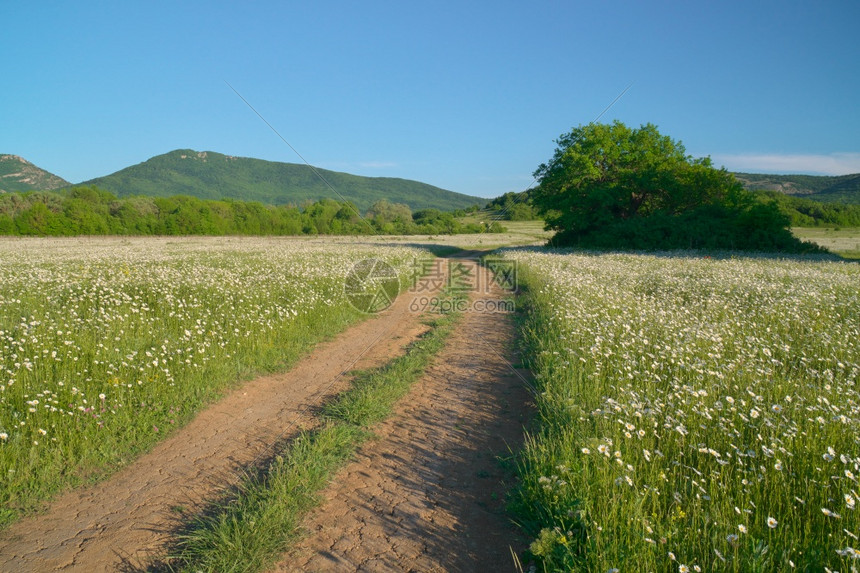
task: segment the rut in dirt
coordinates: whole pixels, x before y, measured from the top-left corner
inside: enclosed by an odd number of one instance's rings
[[[514,554],[519,554],[528,544],[505,512],[505,498],[515,479],[511,452],[520,450],[531,401],[527,371],[513,367],[518,361],[515,350],[515,330],[512,315],[499,312],[467,312],[436,360],[388,419],[373,430],[379,439],[359,451],[356,461],[342,470],[324,494],[326,502],[305,521],[307,535],[276,567],[276,571],[515,571]],[[480,285],[489,285],[489,292],[479,289],[471,295],[471,309],[497,307],[507,293],[494,286],[486,270],[469,261],[459,261],[472,267]]]

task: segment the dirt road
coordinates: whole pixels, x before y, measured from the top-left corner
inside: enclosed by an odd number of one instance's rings
[[[498,355],[509,358],[512,328],[507,315],[470,313],[430,372],[379,431],[380,439],[368,447],[326,494],[332,501],[308,522],[313,535],[284,562],[284,570],[349,570],[353,568],[407,570],[469,570],[472,564],[511,563],[507,549],[516,535],[501,513],[503,475],[495,456],[506,454],[506,444],[518,444],[526,395],[522,383]],[[201,414],[154,449],[104,483],[63,495],[43,514],[16,523],[0,535],[0,571],[108,571],[140,569],[160,554],[181,515],[190,515],[239,478],[240,470],[270,455],[272,446],[314,423],[312,407],[347,387],[349,370],[379,366],[403,351],[403,347],[425,330],[411,296],[401,295],[388,311],[348,329],[333,340],[319,345],[287,373],[254,379]]]
[[[395,413],[376,430],[379,440],[362,450],[357,460],[344,470],[324,494],[327,501],[306,521],[309,536],[283,559],[276,571],[477,571],[514,571],[511,549],[518,553],[526,545],[503,512],[506,486],[511,486],[512,472],[499,462],[521,446],[523,425],[529,399],[523,373],[512,368],[513,323],[508,313],[468,312],[440,355],[411,392],[401,402]],[[503,294],[495,287],[488,297],[496,301]],[[481,293],[473,293],[472,301],[488,299]],[[479,283],[490,284],[485,275]]]

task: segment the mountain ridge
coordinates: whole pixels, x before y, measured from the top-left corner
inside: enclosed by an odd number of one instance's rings
[[[108,175],[87,180],[76,185],[96,185],[120,197],[137,196],[161,197],[187,195],[205,199],[230,199],[259,202],[272,205],[299,204],[328,197],[340,201],[348,199],[364,210],[378,200],[407,204],[414,210],[429,208],[452,210],[485,203],[490,199],[454,192],[417,181],[402,178],[362,176],[300,164],[271,161],[189,149],[177,149],[151,158]],[[837,176],[790,174],[763,174],[734,172],[735,177],[750,191],[775,191],[789,196],[805,198],[824,203],[860,204],[860,173]],[[10,154],[0,154],[0,193],[59,190],[76,186],[68,181],[35,165],[21,156]],[[321,174],[331,187],[321,180],[314,170]]]
[[[840,202],[860,204],[860,173],[837,176],[813,175],[794,175],[758,174],[735,172],[735,176],[749,191],[776,191],[791,196],[796,196],[823,202]]]
[[[127,167],[112,174],[82,182],[80,185],[93,185],[111,192],[120,197],[189,195],[204,199],[230,199],[259,202],[274,205],[295,204],[327,198],[351,201],[364,211],[379,200],[408,204],[413,210],[428,208],[452,210],[485,203],[486,199],[446,190],[429,184],[401,178],[360,176],[301,164],[278,162],[228,155],[211,151],[198,151],[190,149],[178,149],[151,158],[141,163]]]
[[[53,190],[69,186],[71,183],[37,166],[20,156],[11,154],[0,154],[0,193],[33,191],[38,190]]]

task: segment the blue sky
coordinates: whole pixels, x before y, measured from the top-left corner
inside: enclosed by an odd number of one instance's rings
[[[459,192],[489,197],[530,187],[535,168],[551,156],[557,136],[593,119],[629,85],[633,87],[600,119],[636,125],[652,122],[665,134],[682,141],[692,156],[708,155],[731,170],[841,174],[860,172],[860,2],[505,2],[121,2],[51,2],[4,0],[0,5],[0,48],[4,70],[0,92],[0,153],[14,153],[75,183],[111,173],[177,147],[297,163],[302,161],[229,89],[228,81],[310,164],[363,175],[413,178]]]

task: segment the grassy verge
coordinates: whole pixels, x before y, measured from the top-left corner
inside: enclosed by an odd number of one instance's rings
[[[691,255],[634,255],[519,250],[507,255],[519,261],[520,280],[527,285],[527,316],[522,328],[536,380],[539,427],[530,436],[520,460],[520,486],[514,503],[518,519],[534,540],[530,550],[544,571],[723,571],[742,572],[854,570],[860,533],[859,457],[860,301],[857,296],[860,268],[838,262],[765,258],[718,259]]]
[[[232,496],[194,521],[180,537],[171,555],[169,569],[175,571],[243,571],[259,571],[272,564],[297,537],[302,517],[317,504],[319,492],[370,434],[369,427],[387,416],[398,399],[405,395],[411,385],[423,372],[433,357],[444,345],[445,340],[459,318],[455,313],[434,319],[430,330],[408,348],[405,354],[378,368],[359,373],[350,389],[340,395],[323,410],[321,427],[303,433],[260,475],[248,477]]]

